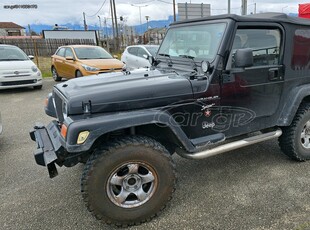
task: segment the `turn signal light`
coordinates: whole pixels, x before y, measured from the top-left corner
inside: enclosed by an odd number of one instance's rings
[[[90,132],[88,131],[82,131],[84,132],[80,132],[77,140],[77,144],[83,144],[85,142],[88,137]]]
[[[67,127],[64,123],[61,127],[61,134],[63,138],[66,138],[67,132]]]

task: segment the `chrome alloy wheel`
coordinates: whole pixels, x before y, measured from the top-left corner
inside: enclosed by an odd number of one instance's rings
[[[158,183],[158,178],[156,173],[153,168],[149,165],[145,163],[139,162],[129,162],[116,168],[111,174],[107,182],[107,193],[110,200],[115,204],[120,207],[125,208],[130,208],[137,207],[143,204],[149,200],[152,196],[156,190]]]
[[[301,143],[304,148],[309,149],[310,149],[310,121],[307,121],[302,130],[301,135]]]

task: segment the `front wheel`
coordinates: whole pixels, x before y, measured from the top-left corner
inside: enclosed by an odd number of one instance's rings
[[[76,72],[76,76],[74,77],[78,78],[83,76],[83,75],[78,69]]]
[[[142,223],[151,219],[164,209],[166,203],[170,200],[175,189],[176,178],[175,167],[171,157],[167,150],[160,144],[151,138],[134,136],[135,137],[127,137],[116,141],[106,148],[96,151],[90,158],[85,166],[81,181],[81,189],[82,195],[88,209],[97,219],[102,219],[105,223],[119,226],[128,226]]]
[[[300,161],[305,161],[310,159],[310,104],[301,104],[290,126],[282,128],[283,132],[282,136],[279,137],[279,144],[283,152],[288,156],[293,159]]]
[[[55,67],[53,65],[52,70],[52,76],[54,80],[54,81],[59,82],[57,81],[61,81],[62,78],[60,77],[59,76]]]

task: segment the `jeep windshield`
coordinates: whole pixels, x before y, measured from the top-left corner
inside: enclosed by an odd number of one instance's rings
[[[156,57],[182,58],[201,59],[211,61],[215,58],[226,27],[226,23],[213,23],[215,24],[194,25],[190,25],[179,27],[173,27],[169,29],[166,35],[158,52],[158,56]]]

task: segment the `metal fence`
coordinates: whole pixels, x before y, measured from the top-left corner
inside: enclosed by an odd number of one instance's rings
[[[91,45],[95,45],[94,41],[91,39],[9,39],[3,38],[5,39],[0,39],[0,44],[6,44],[18,46],[20,48],[28,55],[46,56],[50,56],[53,55],[59,46],[68,45],[76,45],[80,44]]]

